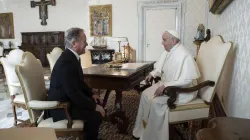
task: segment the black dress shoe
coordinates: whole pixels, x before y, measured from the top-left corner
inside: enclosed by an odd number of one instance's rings
[[[132,136],[133,140],[139,140],[141,138],[138,138],[133,135]]]

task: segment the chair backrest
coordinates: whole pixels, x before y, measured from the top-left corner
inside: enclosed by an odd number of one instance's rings
[[[201,45],[197,58],[197,64],[199,68],[201,75],[202,76],[198,79],[198,83],[205,82],[203,81],[210,80],[215,82],[215,86],[214,87],[210,87],[204,88],[199,91],[199,95],[204,101],[211,102],[215,93],[215,90],[224,66],[225,61],[232,45],[232,43],[230,42],[225,43],[222,37],[220,36],[215,36],[207,42],[203,42]]]
[[[33,100],[37,100],[44,101],[46,98],[46,91],[44,77],[43,68],[41,63],[40,60],[36,59],[36,58],[33,54],[29,52],[25,52],[23,55],[21,62],[18,66],[17,64],[15,69],[18,77],[21,84],[22,90],[24,94],[26,105],[29,101]],[[31,123],[35,123],[38,118],[41,114],[41,112],[39,111],[32,110],[28,108],[29,116],[30,114],[30,119]]]
[[[19,49],[15,49],[15,50],[10,51],[9,55],[5,57],[1,57],[1,62],[3,66],[6,79],[9,90],[10,95],[12,95],[21,94],[22,92],[20,88],[20,87],[15,86],[11,86],[11,85],[15,85],[20,84],[20,83],[17,76],[15,72],[15,65],[18,65],[20,63],[22,56],[24,52],[23,51]]]
[[[0,57],[4,56],[3,55],[4,48],[0,46]]]
[[[81,66],[84,68],[91,67],[92,65],[91,54],[89,50],[87,49],[85,49],[85,54],[83,54],[80,56],[81,60]]]
[[[56,62],[62,53],[64,51],[60,48],[56,47],[51,51],[52,52],[47,54],[47,58],[49,63],[51,72],[52,72],[54,66]]]

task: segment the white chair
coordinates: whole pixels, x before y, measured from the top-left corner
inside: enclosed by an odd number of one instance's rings
[[[47,54],[47,58],[49,63],[51,72],[52,72],[54,66],[58,58],[59,58],[63,51],[61,48],[55,47],[51,52]]]
[[[0,57],[3,57],[3,54],[4,48],[0,46]],[[3,71],[3,67],[1,63],[0,65],[1,69],[1,74],[2,74],[4,70]]]
[[[23,51],[19,49],[15,49],[15,50],[10,51],[9,55],[5,57],[1,57],[1,62],[3,66],[6,78],[10,96],[11,97],[13,114],[14,118],[14,125],[17,125],[17,121],[21,121],[22,123],[22,120],[18,120],[17,118],[16,111],[16,107],[21,107],[24,109],[26,109],[26,107],[20,84],[20,83],[17,76],[15,72],[15,65],[19,64],[21,60],[22,56],[24,52]]]
[[[169,112],[169,124],[175,124],[181,122],[189,122],[193,120],[201,120],[208,119],[209,115],[209,109],[212,102],[217,84],[220,79],[220,76],[223,70],[224,64],[233,43],[229,42],[225,43],[220,35],[212,38],[209,42],[202,42],[197,58],[197,64],[200,70],[201,76],[198,80],[198,85],[194,87],[188,88],[182,88],[171,86],[164,89],[164,94],[165,94],[171,97],[168,100],[168,105],[170,109]],[[192,101],[186,104],[180,105],[175,105],[174,102],[175,102],[177,93],[185,93],[197,91],[199,91],[198,97]]]
[[[71,118],[68,112],[69,103],[62,103],[55,101],[45,101],[47,97],[42,66],[41,62],[40,61],[36,59],[34,55],[26,51],[23,55],[20,65],[17,65],[15,69],[21,84],[28,110],[30,118],[30,122],[34,125],[38,127],[45,127],[54,128],[56,132],[57,136],[62,135],[73,135],[82,136],[83,132],[84,123],[80,120],[71,120]],[[55,109],[58,108],[64,109],[65,113],[67,117],[67,120],[63,120],[55,122],[54,123],[52,118],[49,118],[45,120],[43,120],[43,110],[54,109]]]
[[[0,46],[0,57],[3,57],[4,53],[3,55],[4,49],[4,48]]]

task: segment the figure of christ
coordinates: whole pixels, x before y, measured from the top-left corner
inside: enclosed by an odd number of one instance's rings
[[[37,6],[39,6],[39,18],[42,20],[41,25],[47,25],[46,19],[48,19],[48,8],[47,10],[48,5],[56,6],[55,5],[55,0],[45,1],[46,0],[42,0],[39,2],[31,1],[31,7],[33,8]]]

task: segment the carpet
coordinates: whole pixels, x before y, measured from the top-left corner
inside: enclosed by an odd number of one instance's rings
[[[136,117],[138,108],[139,107],[139,103],[140,95],[134,90],[130,90],[132,91],[123,92],[123,100],[122,105],[123,109],[126,113],[126,115],[129,119],[130,125],[129,123],[128,131],[128,135],[121,134],[117,133],[117,130],[116,125],[114,125],[109,122],[103,122],[103,123],[100,128],[100,132],[99,136],[104,139],[107,140],[132,140],[132,132]],[[115,97],[115,93],[116,92],[112,91],[108,100],[108,103],[106,107],[107,111],[108,115],[109,114],[115,111],[114,108]],[[101,94],[102,97],[105,94]]]

